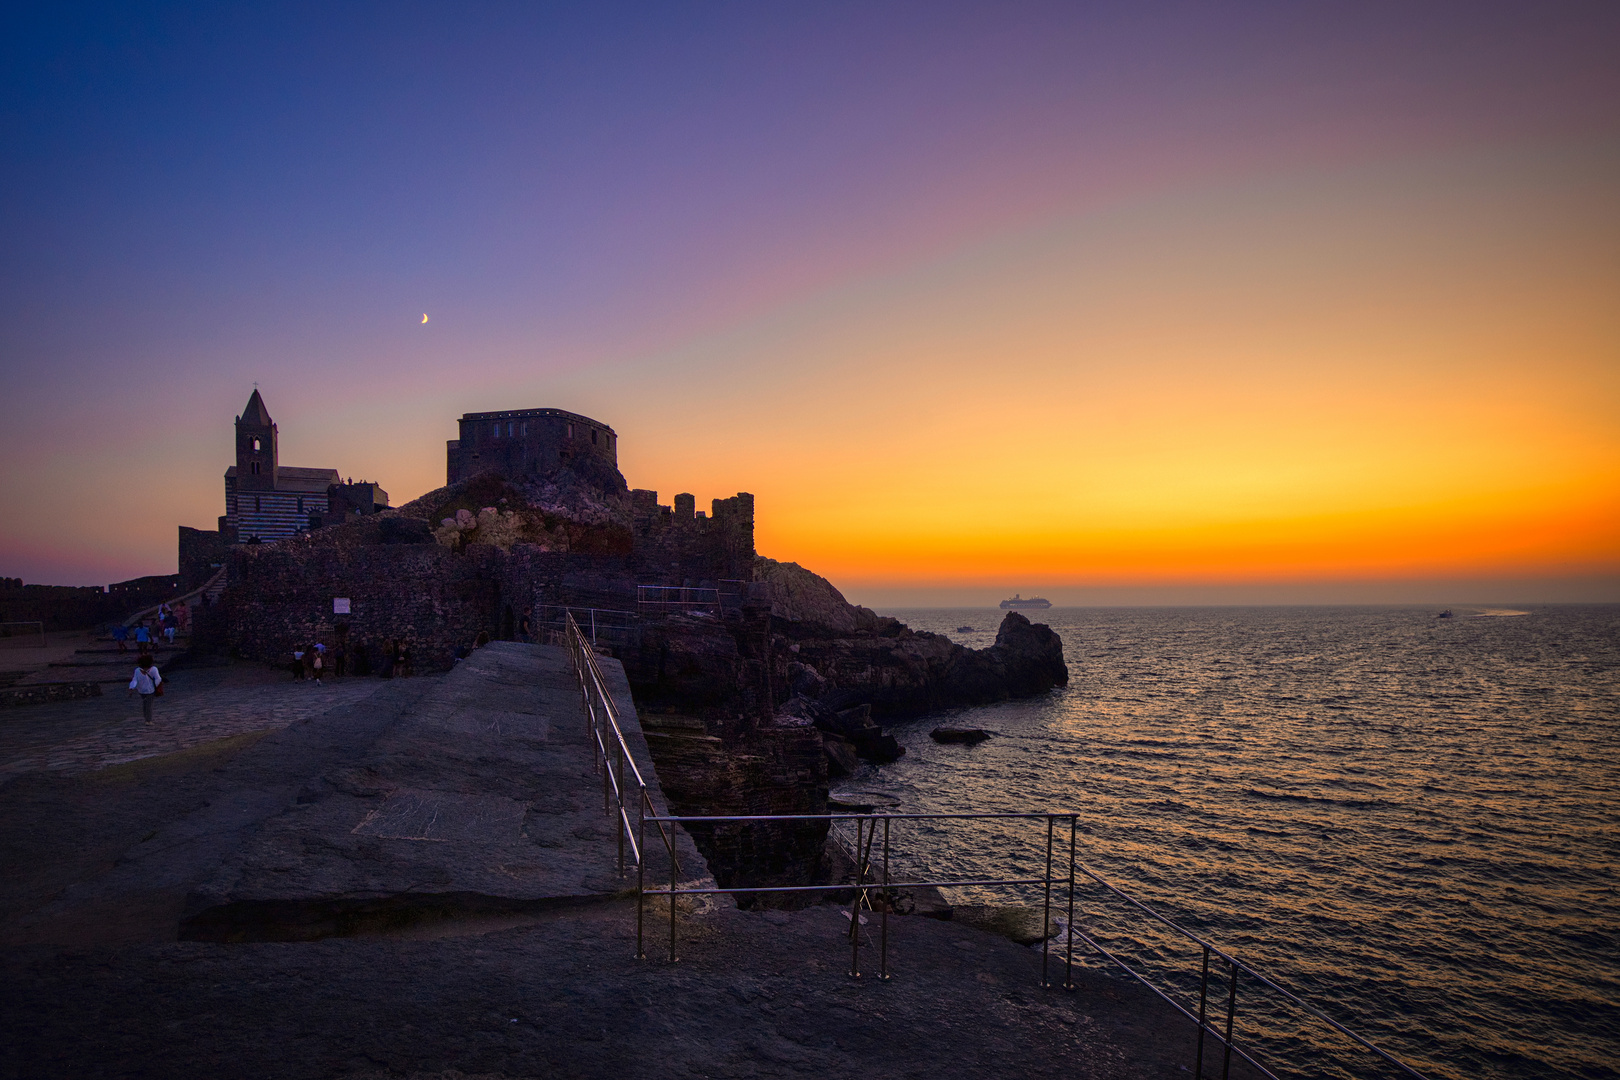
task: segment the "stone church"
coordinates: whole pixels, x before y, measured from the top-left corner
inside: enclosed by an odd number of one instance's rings
[[[220,519],[220,533],[227,543],[261,543],[284,539],[357,513],[371,513],[388,506],[388,494],[373,483],[345,483],[336,469],[286,466],[279,463],[277,444],[278,430],[256,388],[236,423],[236,464],[227,469],[224,476],[226,512]]]

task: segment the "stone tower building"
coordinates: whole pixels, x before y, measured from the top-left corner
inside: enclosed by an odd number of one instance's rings
[[[510,478],[547,472],[578,456],[592,455],[617,469],[616,434],[611,427],[587,417],[558,409],[541,408],[525,410],[465,413],[459,421],[460,438],[447,441],[447,484],[453,484],[483,472],[494,471]]]

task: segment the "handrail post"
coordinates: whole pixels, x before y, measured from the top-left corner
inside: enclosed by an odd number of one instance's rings
[[[1064,989],[1071,991],[1077,990],[1072,974],[1073,962],[1076,844],[1077,840],[1077,815],[1070,815],[1071,833],[1068,885],[1068,902],[1066,936],[1065,978]]]
[[[884,822],[883,867],[883,888],[884,907],[881,917],[880,981],[887,982],[890,978],[887,968],[887,930],[889,910],[891,903],[891,897],[889,891],[889,882],[890,820],[885,816]]]
[[[1043,911],[1041,984],[1042,988],[1049,988],[1048,971],[1048,963],[1050,939],[1047,935],[1050,925],[1052,866],[1052,846],[1054,819],[1049,813],[1046,819],[1046,849]]]
[[[1230,974],[1228,1013],[1226,1026],[1224,1058],[1222,1076],[1222,1080],[1228,1080],[1232,1047],[1232,1036],[1235,1013],[1235,1003],[1238,980],[1238,970],[1236,964],[1229,960]]]
[[[671,850],[670,890],[667,898],[669,902],[669,962],[676,963],[676,902],[675,891],[677,887],[677,864]]]
[[[625,835],[627,827],[627,816],[624,812],[624,748],[620,745],[617,790],[617,806],[615,814],[615,829],[618,839],[618,851],[619,871],[621,878],[625,872]]]
[[[855,895],[850,912],[850,935],[852,954],[849,975],[853,978],[860,978],[859,961],[859,925],[862,891],[861,887],[864,880],[864,863],[861,850],[862,818],[856,817],[857,834],[855,847],[857,870]]]
[[[1209,970],[1210,948],[1204,944],[1198,1020],[1198,1039],[1195,1061],[1194,1080],[1202,1080],[1202,1062],[1206,1029],[1206,1010]]]
[[[647,859],[647,851],[645,843],[645,810],[647,798],[645,785],[642,784],[638,801],[638,850],[640,854],[637,864],[638,875],[637,890],[637,938],[636,959],[645,959],[643,932],[645,888],[645,875]]]

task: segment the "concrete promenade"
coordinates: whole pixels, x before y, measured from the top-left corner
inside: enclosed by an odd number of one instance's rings
[[[1038,954],[965,926],[916,917],[890,920],[891,983],[848,978],[848,923],[837,908],[746,913],[721,900],[680,909],[681,962],[661,960],[668,909],[649,923],[648,960],[635,959],[635,919],[586,745],[578,698],[561,649],[496,643],[442,676],[345,682],[318,688],[248,665],[176,673],[155,725],[139,733],[139,708],[120,696],[10,710],[0,724],[0,1014],[0,1077],[393,1078],[891,1076],[952,1080],[992,1076],[1181,1077],[1192,1060],[1192,1028],[1137,988],[1090,966],[1080,969],[1078,993],[1037,987]],[[635,755],[653,779],[621,668],[604,661]],[[683,834],[682,864],[706,873]]]

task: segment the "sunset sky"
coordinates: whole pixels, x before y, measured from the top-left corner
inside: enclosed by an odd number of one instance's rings
[[[256,382],[281,430],[281,461],[379,481],[398,504],[444,483],[444,447],[463,411],[555,406],[613,425],[629,484],[699,498],[755,492],[760,553],[806,564],[866,604],[990,603],[1016,590],[1066,603],[1620,600],[1620,4],[610,4],[9,7],[0,22],[0,574],[46,583],[95,584],[175,569],[175,526],[214,527],[234,421]]]

